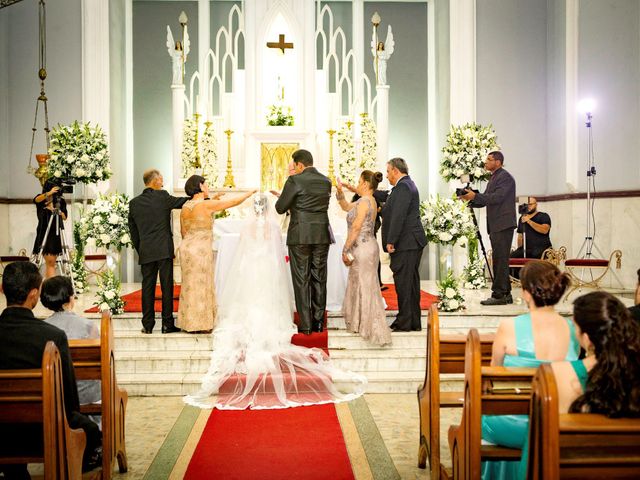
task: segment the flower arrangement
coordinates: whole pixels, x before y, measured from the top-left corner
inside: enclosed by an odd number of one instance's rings
[[[439,195],[434,198],[421,202],[420,207],[420,212],[422,224],[429,242],[445,245],[452,245],[462,238],[465,238],[475,233],[475,226],[473,222],[473,218],[465,202],[456,198],[441,198]]]
[[[108,143],[105,135],[99,126],[93,127],[88,123],[81,123],[75,120],[70,126],[58,125],[51,131],[49,152],[50,158],[47,164],[47,173],[49,177],[72,179],[81,183],[90,184],[109,179],[112,173],[109,161]]]
[[[87,244],[94,246],[114,249],[118,251],[132,244],[127,221],[129,212],[128,197],[124,194],[113,193],[105,196],[99,195],[92,207],[84,214],[83,219],[85,236]]]
[[[202,157],[202,175],[207,181],[208,187],[217,188],[222,186],[220,183],[221,177],[219,174],[217,151],[217,140],[213,126],[211,122],[205,122],[205,129],[202,136],[201,146],[202,150],[201,159]]]
[[[440,174],[445,181],[457,180],[463,175],[469,175],[471,183],[489,179],[490,173],[484,169],[484,161],[489,151],[499,150],[496,134],[491,125],[487,127],[474,123],[468,123],[461,126],[452,125],[446,139],[446,143],[442,150],[444,155],[440,167]]]
[[[361,128],[362,150],[360,165],[361,170],[371,170],[375,171],[377,158],[377,145],[376,126],[372,119],[365,113],[361,113]]]
[[[342,182],[345,183],[355,184],[355,178],[357,167],[355,147],[354,145],[352,127],[353,123],[350,121],[346,121],[338,131],[337,134],[337,142],[339,150],[339,161],[338,168],[339,176]]]
[[[85,266],[85,260],[84,249],[85,247],[84,224],[81,220],[73,223],[73,237],[75,247],[71,255],[71,274],[75,292],[79,294],[84,292],[87,288],[87,272]]]
[[[113,315],[124,313],[124,302],[120,296],[121,286],[120,282],[113,271],[108,269],[100,275],[98,279],[98,287],[97,298],[94,304],[101,310],[110,310]]]
[[[193,174],[197,168],[201,168],[199,151],[198,150],[198,124],[196,120],[188,118],[184,120],[183,127],[183,138],[181,156],[183,177],[186,178]]]
[[[268,126],[294,126],[294,118],[291,113],[291,107],[286,107],[282,105],[270,105],[269,108],[269,112],[266,117]]]
[[[437,283],[439,295],[439,299],[438,307],[440,311],[451,312],[458,311],[465,308],[464,303],[464,299],[459,290],[458,280],[454,277],[453,273],[450,269],[444,279]]]
[[[469,289],[478,289],[485,288],[487,284],[484,272],[484,264],[481,258],[476,257],[468,262],[466,266],[463,269],[462,277],[464,280],[464,288]]]

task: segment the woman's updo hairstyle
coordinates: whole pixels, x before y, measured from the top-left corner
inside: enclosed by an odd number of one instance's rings
[[[185,182],[185,193],[191,198],[195,195],[202,192],[200,185],[206,182],[206,180],[204,177],[197,175],[193,175]]]
[[[562,273],[556,266],[549,262],[541,260],[533,260],[525,264],[520,273],[520,280],[522,285],[522,289],[530,293],[537,307],[556,305],[562,297],[570,283],[570,278],[566,273]]]
[[[374,172],[370,170],[365,170],[361,173],[361,177],[371,188],[371,189],[375,191],[377,189],[378,185],[383,179],[383,174],[380,172]]]

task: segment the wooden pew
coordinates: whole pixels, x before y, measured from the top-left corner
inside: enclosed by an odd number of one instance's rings
[[[418,468],[425,468],[427,458],[429,462],[431,478],[437,478],[441,469],[440,458],[440,408],[462,408],[463,391],[445,392],[440,392],[440,374],[464,374],[466,335],[457,335],[439,336],[439,321],[437,305],[433,304],[430,309],[427,322],[426,356],[427,360],[424,385],[417,391],[420,416],[420,439],[418,459]],[[481,335],[482,365],[490,365],[494,335]]]
[[[44,463],[44,476],[45,480],[64,479],[78,479],[82,477],[82,463],[86,440],[86,435],[82,429],[71,429],[68,424],[65,413],[61,363],[58,350],[53,342],[49,341],[45,347],[41,369],[0,370],[0,424],[31,424],[42,425],[43,436],[42,442],[34,441],[24,446],[17,446],[14,452],[0,452],[0,464]]]
[[[562,478],[582,479],[623,478],[638,478],[640,474],[640,419],[612,419],[600,414],[559,414],[557,386],[551,365],[542,365],[536,373],[532,386],[531,416],[527,473],[527,478],[535,480],[556,480]]]
[[[111,314],[107,311],[102,313],[101,326],[101,340],[96,339],[78,340],[69,340],[70,350],[74,365],[77,380],[101,380],[101,404],[81,405],[81,412],[87,414],[102,415],[102,441],[103,455],[102,478],[111,479],[113,460],[117,459],[120,474],[126,472],[128,467],[125,445],[125,421],[126,407],[128,396],[126,390],[119,388],[117,384],[113,346],[113,334]]]
[[[452,475],[453,479],[463,479],[467,480],[480,478],[481,460],[518,460],[521,455],[520,450],[497,446],[481,445],[481,415],[529,414],[530,388],[520,393],[499,391],[498,387],[500,382],[530,383],[535,372],[533,368],[493,367],[481,367],[482,358],[480,337],[476,329],[471,329],[468,334],[465,352],[465,363],[464,400],[461,422],[459,426],[451,426],[449,430],[449,444],[451,451],[453,468]]]

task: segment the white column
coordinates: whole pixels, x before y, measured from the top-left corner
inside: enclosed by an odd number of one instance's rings
[[[304,129],[307,133],[306,138],[307,148],[313,150],[320,141],[315,139],[316,127],[315,103],[316,87],[315,82],[316,62],[315,23],[315,7],[314,2],[308,1],[302,2],[304,32],[302,56],[300,63],[304,68],[302,77],[304,84],[302,94],[304,99],[305,119]],[[300,148],[305,148],[302,144]]]
[[[565,180],[569,191],[576,191],[578,187],[578,173],[579,167],[578,156],[578,121],[577,112],[578,90],[578,60],[579,38],[579,0],[566,0],[565,19],[566,17],[565,33],[566,37],[565,42],[565,164]]]
[[[210,45],[210,4],[209,0],[198,0],[198,56],[199,86],[198,90],[199,98],[199,103],[197,106],[197,111],[205,116],[207,112],[207,108],[209,100],[208,95],[209,73],[208,63],[206,60]]]
[[[422,198],[425,199],[430,195],[437,193],[440,180],[439,173],[440,153],[438,147],[438,137],[437,101],[436,44],[436,11],[435,4],[436,0],[428,0],[427,7],[427,33],[428,37],[427,54],[427,89],[428,116],[427,123],[428,153],[428,192],[423,192]],[[436,279],[436,274],[438,265],[436,253],[436,248],[427,248],[429,271],[429,279]]]
[[[388,120],[389,112],[389,85],[380,85],[376,87],[377,95],[376,118],[377,144],[377,167],[379,171],[383,172],[387,171],[385,165],[389,158],[388,146],[389,126]]]
[[[126,194],[133,199],[134,191],[134,147],[133,124],[133,66],[132,27],[133,20],[132,5],[133,0],[125,0],[125,91],[126,115],[125,119],[126,123],[125,155],[126,175],[125,186]],[[134,282],[134,253],[133,248],[126,249],[126,282]]]
[[[476,114],[476,0],[455,0],[450,3],[450,120],[452,124],[459,124],[475,120]]]
[[[185,87],[182,83],[177,85],[171,85],[172,97],[172,123],[173,141],[172,150],[174,186],[181,185],[182,171],[182,163],[181,154],[183,139],[183,126],[185,117],[184,108],[184,99]]]
[[[110,111],[109,101],[110,97],[109,52],[109,7],[108,0],[82,0],[81,6],[82,26],[82,113],[83,121],[89,121],[93,124],[99,124],[108,136],[109,131]]]
[[[357,121],[356,116],[364,111],[363,108],[364,103],[363,94],[364,58],[365,53],[364,44],[364,15],[363,0],[352,0],[352,43],[354,55],[354,74],[353,83],[354,105],[354,121]]]

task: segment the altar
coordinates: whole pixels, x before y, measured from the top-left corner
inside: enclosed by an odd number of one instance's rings
[[[215,220],[214,225],[214,249],[218,251],[215,268],[215,274],[216,296],[220,297],[225,285],[227,277],[233,274],[230,268],[240,239],[240,233],[245,223],[243,219],[226,218]],[[341,254],[346,238],[344,233],[334,232],[336,242],[330,246],[327,262],[327,311],[334,312],[341,312],[347,283],[348,270],[342,261]],[[293,292],[290,274],[288,288]],[[286,248],[286,235],[282,236]],[[284,260],[288,262],[288,257]]]

